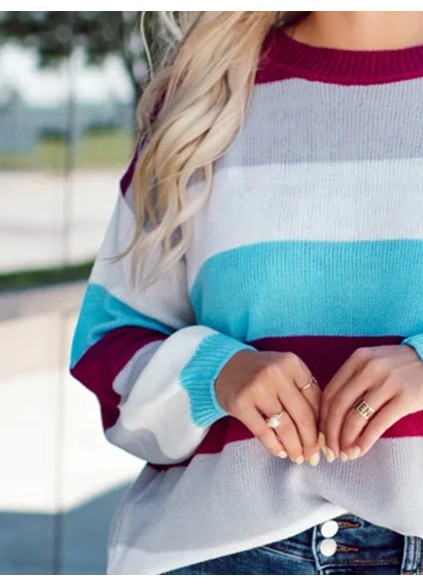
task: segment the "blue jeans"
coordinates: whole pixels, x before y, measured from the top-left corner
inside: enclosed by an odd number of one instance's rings
[[[317,575],[372,574],[396,575],[403,574],[423,574],[423,540],[418,537],[399,534],[386,528],[370,523],[361,518],[351,514],[344,514],[289,538],[269,543],[265,545],[171,570],[162,574],[211,574],[215,575],[250,574],[270,575],[279,574],[293,575],[306,574]]]

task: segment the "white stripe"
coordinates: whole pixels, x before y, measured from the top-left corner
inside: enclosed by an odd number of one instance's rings
[[[136,352],[117,375],[113,382],[113,390],[122,396],[126,396],[141,372],[143,370],[153,354],[158,348],[162,344],[162,340],[157,340],[149,343]]]
[[[423,508],[409,505],[421,502],[421,487],[423,483],[423,468],[415,463],[423,461],[423,437],[403,438],[381,438],[364,457],[347,463],[336,461],[330,464],[324,460],[315,468],[305,464],[297,465],[270,455],[256,438],[230,443],[219,454],[198,454],[186,468],[174,468],[159,472],[144,468],[126,496],[109,536],[108,574],[154,574],[286,538],[340,514],[350,513],[400,533],[423,537]]]
[[[292,163],[283,165],[275,164],[247,167],[234,167],[224,168],[215,173],[213,194],[206,208],[201,210],[195,225],[195,236],[188,254],[188,281],[191,288],[202,263],[212,256],[234,247],[269,241],[299,239],[333,241],[346,241],[404,238],[423,238],[423,158],[414,159]],[[190,198],[198,195],[200,184],[190,185]]]
[[[178,329],[188,324],[196,323],[188,295],[184,263],[180,261],[172,275],[167,271],[149,287],[140,293],[139,288],[132,288],[130,279],[131,269],[130,257],[134,254],[133,250],[118,262],[109,262],[104,259],[123,252],[129,244],[135,232],[135,222],[133,214],[120,195],[119,195],[90,276],[89,282],[104,286],[114,296],[134,309],[150,317],[163,322],[169,326]],[[157,250],[149,259],[147,270],[158,260]]]
[[[107,430],[106,437],[114,444],[144,460],[165,464],[181,461],[190,456],[200,444],[210,427],[200,427],[193,421],[189,396],[187,392],[180,384],[180,372],[191,359],[202,340],[209,335],[217,332],[200,324],[183,328],[164,340],[138,376],[134,385],[126,391],[126,395],[119,407],[120,416],[115,425]]]

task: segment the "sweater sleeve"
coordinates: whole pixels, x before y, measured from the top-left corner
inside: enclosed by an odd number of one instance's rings
[[[197,449],[213,423],[228,414],[217,401],[214,383],[225,363],[237,352],[243,349],[256,350],[253,346],[196,322],[187,287],[185,256],[180,260],[173,279],[165,272],[150,286],[135,293],[129,286],[132,251],[117,262],[108,262],[104,257],[110,257],[125,249],[135,229],[135,219],[131,200],[132,178],[137,151],[120,182],[120,189],[111,218],[90,274],[74,332],[71,347],[70,374],[96,395],[100,406],[103,430],[108,441],[140,458],[151,463],[166,464],[185,460]]]
[[[423,362],[423,334],[414,334],[416,335],[412,335],[405,338],[401,341],[402,344],[406,344],[412,347],[413,347],[417,354]]]

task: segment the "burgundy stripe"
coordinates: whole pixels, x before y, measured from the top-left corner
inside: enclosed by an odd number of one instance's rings
[[[119,415],[118,407],[121,397],[113,388],[113,382],[115,378],[136,352],[151,342],[166,339],[166,335],[155,330],[134,326],[124,326],[113,330],[107,333],[86,352],[70,371],[72,375],[97,396],[100,406],[103,426],[104,430],[114,425]]]
[[[134,153],[128,167],[127,168],[120,181],[120,190],[123,197],[125,197],[127,191],[131,183],[135,169],[136,161],[138,156],[140,141],[138,141],[136,145]]]
[[[280,27],[272,26],[263,42],[260,61],[256,73],[255,80],[256,84],[282,80],[294,77],[343,85],[350,85],[355,84],[366,85],[411,79],[423,76],[423,44],[416,45],[398,49],[389,49],[372,51],[366,50],[352,50],[310,45],[292,38],[285,33]]]
[[[247,342],[261,351],[295,352],[307,365],[312,373],[317,379],[322,389],[326,386],[335,373],[356,348],[360,347],[399,344],[404,337],[398,336],[362,337],[336,336],[295,336],[291,337],[270,337]],[[187,466],[197,454],[209,454],[221,452],[227,444],[236,441],[252,439],[254,436],[246,426],[236,418],[228,415],[218,420],[212,424],[208,433],[192,456],[185,461],[167,465],[160,465],[148,462],[148,464],[157,470],[161,470],[176,466]],[[396,438],[418,436],[423,438],[423,410],[401,418],[383,433],[382,438]]]

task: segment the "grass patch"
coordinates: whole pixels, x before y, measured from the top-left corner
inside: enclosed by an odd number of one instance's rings
[[[62,267],[43,269],[38,269],[7,273],[0,274],[0,292],[8,292],[36,287],[70,282],[88,279],[93,264],[93,260],[83,263]]]
[[[126,163],[134,148],[135,142],[135,136],[130,132],[122,130],[99,130],[86,133],[78,144],[75,155],[75,169],[98,169],[116,167],[120,168]],[[65,138],[57,137],[43,137],[38,142],[33,152],[17,154],[0,154],[0,169],[21,170],[64,171],[66,166],[67,142]]]

